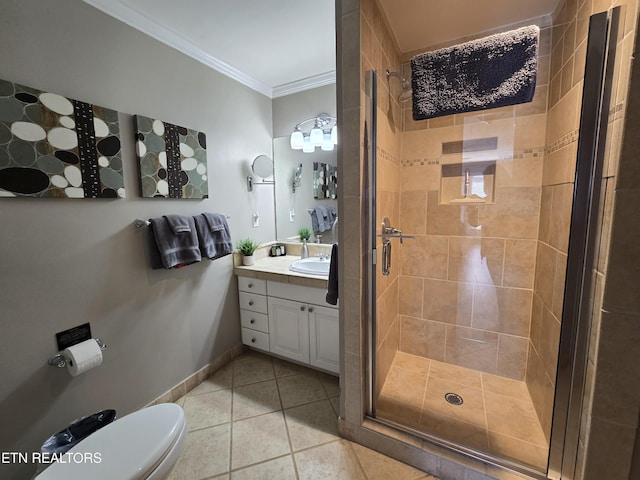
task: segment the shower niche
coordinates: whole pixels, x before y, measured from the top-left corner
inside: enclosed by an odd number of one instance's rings
[[[457,204],[461,205],[478,204],[491,204],[495,203],[495,183],[496,161],[478,161],[474,162],[469,162],[441,165],[440,190],[440,205]]]

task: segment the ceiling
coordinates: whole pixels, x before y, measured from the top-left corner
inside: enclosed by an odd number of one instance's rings
[[[334,0],[102,0],[83,0],[89,4],[172,47],[272,98],[335,82],[335,23]]]
[[[84,0],[85,2],[271,98],[282,96],[335,82],[335,25],[334,0]],[[525,1],[502,0],[379,0],[403,54],[473,34],[548,14],[553,11],[559,0],[531,0]]]

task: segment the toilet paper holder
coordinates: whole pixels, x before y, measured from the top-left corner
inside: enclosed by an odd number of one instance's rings
[[[48,358],[48,364],[55,367],[60,368],[65,368],[67,364],[67,360],[64,356],[62,352],[60,352]],[[98,338],[94,339],[100,348],[102,350],[106,349],[107,345],[103,341]]]

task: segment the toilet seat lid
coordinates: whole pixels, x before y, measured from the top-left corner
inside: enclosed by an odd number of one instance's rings
[[[169,403],[148,407],[125,416],[104,427],[80,442],[63,455],[64,463],[60,461],[52,464],[37,477],[38,480],[58,479],[73,480],[110,480],[117,479],[125,480],[144,479],[156,468],[176,442],[185,428],[185,419],[183,410],[178,405]]]

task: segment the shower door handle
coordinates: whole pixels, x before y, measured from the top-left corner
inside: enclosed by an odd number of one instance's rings
[[[391,243],[389,239],[384,239],[382,247],[382,274],[386,276],[390,275],[391,261]]]
[[[388,233],[378,234],[378,237],[380,237],[384,239],[383,241],[387,241],[385,240],[390,239],[396,238],[400,239],[400,243],[403,243],[403,239],[412,239],[416,237],[412,235],[405,235],[400,231],[397,232],[399,233]]]

